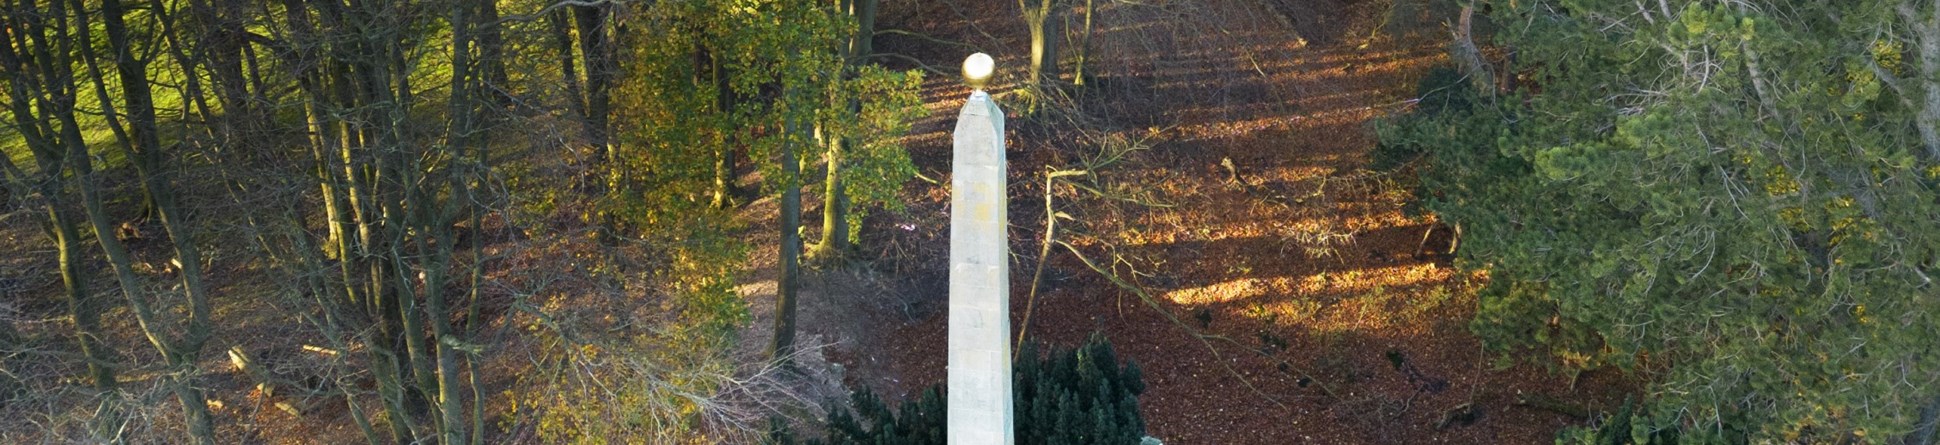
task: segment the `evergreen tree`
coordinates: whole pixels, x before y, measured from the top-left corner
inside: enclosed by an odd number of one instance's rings
[[[1547,349],[1573,369],[1609,366],[1648,372],[1652,387],[1636,410],[1632,439],[1674,429],[1682,440],[1699,442],[1893,440],[1927,444],[1940,408],[1939,290],[1932,281],[1940,254],[1940,204],[1933,199],[1940,181],[1940,76],[1940,21],[1930,1],[1747,1],[1739,2],[1586,0],[1495,2],[1492,19],[1504,25],[1496,43],[1513,50],[1527,83],[1495,103],[1483,92],[1437,86],[1425,89],[1420,110],[1383,127],[1383,152],[1389,164],[1417,166],[1427,208],[1461,229],[1464,264],[1491,271],[1473,330],[1503,350]]]
[[[1111,345],[1100,337],[1094,337],[1081,347],[1040,357],[1034,344],[1025,344],[1014,364],[1014,437],[1017,444],[1138,444],[1144,437],[1144,423],[1138,409],[1137,396],[1145,390],[1141,370],[1129,361],[1122,368]],[[851,445],[882,444],[913,445],[946,444],[947,406],[940,386],[926,389],[919,398],[903,402],[893,413],[882,400],[866,387],[850,396],[854,412],[838,409],[831,411],[823,438],[806,441],[811,445]],[[777,425],[769,443],[780,445],[796,444],[792,433]]]

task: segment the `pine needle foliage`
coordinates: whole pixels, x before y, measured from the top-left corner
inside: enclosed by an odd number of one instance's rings
[[[1081,444],[1139,444],[1144,437],[1145,424],[1139,410],[1137,398],[1146,389],[1139,366],[1127,360],[1122,367],[1111,343],[1096,335],[1081,347],[1040,356],[1036,344],[1026,344],[1018,354],[1013,376],[1015,443],[1024,445]],[[824,438],[798,441],[787,428],[777,425],[771,438],[771,445],[869,445],[886,444],[909,445],[942,445],[946,443],[946,402],[940,386],[929,388],[915,399],[905,401],[895,410],[867,388],[853,393],[850,401],[855,411],[836,409],[828,416]]]
[[[1669,429],[1685,443],[1931,443],[1940,415],[1939,287],[1933,281],[1940,258],[1940,204],[1933,199],[1940,184],[1940,17],[1929,3],[1898,1],[1549,1],[1492,2],[1491,20],[1502,25],[1493,45],[1515,54],[1496,67],[1515,87],[1458,93],[1443,71],[1423,92],[1418,112],[1390,120],[1381,127],[1383,163],[1418,173],[1423,207],[1460,229],[1460,264],[1490,273],[1471,329],[1506,357],[1517,353],[1565,369],[1613,368],[1633,372],[1650,383],[1624,422],[1626,440],[1643,444]]]

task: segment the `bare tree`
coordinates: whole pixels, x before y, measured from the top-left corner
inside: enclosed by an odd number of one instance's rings
[[[1030,88],[1040,88],[1045,80],[1056,80],[1058,76],[1059,38],[1062,34],[1054,27],[1062,23],[1057,19],[1062,6],[1058,0],[1017,0],[1031,36],[1031,48],[1029,76],[1025,81]]]

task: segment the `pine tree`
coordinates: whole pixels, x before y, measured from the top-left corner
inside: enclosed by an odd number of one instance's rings
[[[1129,361],[1121,368],[1113,347],[1099,336],[1079,348],[1040,356],[1035,345],[1026,343],[1020,350],[1014,369],[1014,435],[1017,444],[1138,444],[1144,436],[1144,425],[1136,400],[1144,390],[1141,371]],[[886,403],[866,387],[851,395],[852,410],[834,409],[827,419],[824,438],[805,442],[814,445],[862,445],[866,444],[937,445],[946,444],[947,406],[940,387],[927,388],[918,399],[906,401],[892,414]],[[781,428],[771,430],[770,445],[794,444],[794,433]]]
[[[1460,228],[1463,264],[1490,270],[1491,283],[1482,296],[1474,330],[1501,350],[1547,349],[1566,367],[1650,370],[1652,385],[1636,410],[1635,431],[1676,429],[1681,439],[1695,442],[1793,440],[1834,442],[1854,438],[1925,443],[1940,412],[1940,354],[1935,267],[1940,261],[1940,204],[1933,200],[1940,177],[1940,40],[1940,20],[1929,1],[1755,1],[1735,2],[1586,0],[1494,2],[1492,20],[1505,24],[1495,43],[1515,53],[1523,88],[1491,102],[1489,91],[1425,90],[1419,111],[1383,127],[1383,152],[1390,165],[1416,166],[1427,209]]]

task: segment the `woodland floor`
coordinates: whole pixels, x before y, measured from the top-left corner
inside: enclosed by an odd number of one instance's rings
[[[1072,112],[1018,117],[1020,97],[999,95],[1009,120],[1012,324],[1040,343],[1068,347],[1100,333],[1143,369],[1148,389],[1141,399],[1149,434],[1170,444],[1397,443],[1551,443],[1556,430],[1588,420],[1518,403],[1533,394],[1604,410],[1617,404],[1633,384],[1618,373],[1556,375],[1526,363],[1501,369],[1467,329],[1480,276],[1459,273],[1444,254],[1449,232],[1402,211],[1413,198],[1389,178],[1363,169],[1374,140],[1371,120],[1407,109],[1418,76],[1443,59],[1446,34],[1437,20],[1391,20],[1388,0],[1100,0],[1088,82]],[[878,212],[867,221],[855,260],[809,273],[799,320],[810,378],[799,393],[816,398],[838,397],[828,379],[897,399],[944,381],[947,225],[950,131],[967,91],[953,75],[930,75],[923,94],[930,113],[904,141],[924,178],[906,187],[903,212]],[[264,296],[221,300],[216,338],[232,339],[203,351],[201,368],[221,425],[225,443],[350,443],[358,440],[340,399],[319,398],[292,415],[274,405],[297,397],[263,394],[227,363],[226,348],[241,345],[279,374],[322,370],[338,356],[314,351],[298,307],[280,308],[274,275],[235,256],[214,255],[210,283],[223,295]],[[490,256],[519,243],[521,255],[491,260],[485,332],[502,332],[531,322],[505,314],[513,291],[589,320],[634,330],[633,320],[668,316],[656,299],[665,293],[591,278],[589,258],[620,258],[600,273],[631,277],[663,260],[639,247],[603,248],[585,225],[563,219],[522,231],[497,218],[480,228]],[[879,33],[877,51],[911,57],[950,74],[966,54],[980,50],[998,57],[1000,93],[1022,76],[1029,41],[1015,1],[884,1],[879,25],[932,37]],[[78,376],[62,305],[52,249],[28,212],[0,213],[0,271],[0,311],[39,342],[23,353],[26,375]],[[1046,168],[1077,168],[1098,153],[1105,146],[1137,141],[1148,148],[1080,180],[1110,193],[1141,196],[1145,204],[1106,200],[1060,185],[1055,206],[1076,220],[1060,223],[1057,237],[1145,291],[1150,300],[1115,285],[1064,250],[1052,250],[1028,324],[1023,320],[1043,232]],[[740,356],[753,359],[771,336],[777,255],[776,204],[767,198],[740,209],[751,251],[738,289],[751,305],[754,318],[740,337]],[[91,258],[96,291],[110,305],[103,317],[120,362],[131,364],[123,385],[144,401],[167,400],[153,383],[155,356],[112,291],[105,265]],[[71,380],[33,383],[53,395],[40,407],[8,407],[0,436],[63,442],[56,420],[87,417],[84,392]],[[485,395],[511,387],[537,346],[510,334],[480,368]],[[180,424],[173,403],[160,403],[145,426],[167,429]],[[161,242],[132,247],[149,264],[167,257]],[[529,431],[497,431],[507,442],[540,443]],[[538,296],[593,294],[613,300],[572,302]],[[1474,410],[1468,421],[1442,422],[1464,405]],[[891,68],[915,67],[907,58],[883,58]],[[614,315],[603,307],[628,307],[644,313]],[[181,437],[171,432],[133,431],[143,437]],[[818,201],[809,199],[809,220],[819,217]],[[493,419],[513,408],[493,405]]]
[[[1390,178],[1364,170],[1376,118],[1408,109],[1418,76],[1444,59],[1445,31],[1435,19],[1402,19],[1433,26],[1393,26],[1387,0],[1157,0],[1145,2],[1099,2],[1091,74],[1074,114],[1020,118],[1015,97],[998,97],[1012,115],[1009,123],[1012,325],[1040,343],[1070,347],[1099,332],[1142,368],[1149,388],[1141,399],[1149,434],[1174,444],[1386,443],[1551,443],[1557,430],[1587,420],[1519,402],[1528,399],[1568,400],[1593,410],[1612,407],[1628,389],[1626,378],[1613,374],[1558,375],[1525,363],[1500,369],[1467,328],[1482,277],[1452,269],[1447,230],[1402,210],[1413,198]],[[945,372],[947,225],[949,132],[967,91],[954,76],[930,75],[925,100],[931,112],[905,141],[925,177],[906,191],[907,212],[870,217],[856,264],[808,274],[800,321],[804,337],[850,387],[867,386],[888,397],[906,396],[943,381]],[[1028,35],[1012,2],[886,2],[879,26],[913,31],[961,46],[890,34],[878,38],[878,51],[907,55],[948,72],[972,49],[992,53],[1012,80],[1022,77]],[[1057,208],[1078,220],[1060,223],[1058,237],[1146,291],[1151,301],[1122,289],[1060,248],[1052,251],[1028,326],[1024,319],[1044,226],[1044,170],[1076,167],[1097,154],[1100,140],[1143,141],[1148,148],[1094,175],[1099,188],[1146,197],[1147,205],[1103,200],[1060,187]],[[755,246],[741,292],[754,305],[755,319],[743,347],[754,348],[770,338],[776,260],[775,203],[765,199],[743,210]],[[912,67],[908,61],[884,59],[889,66]]]

